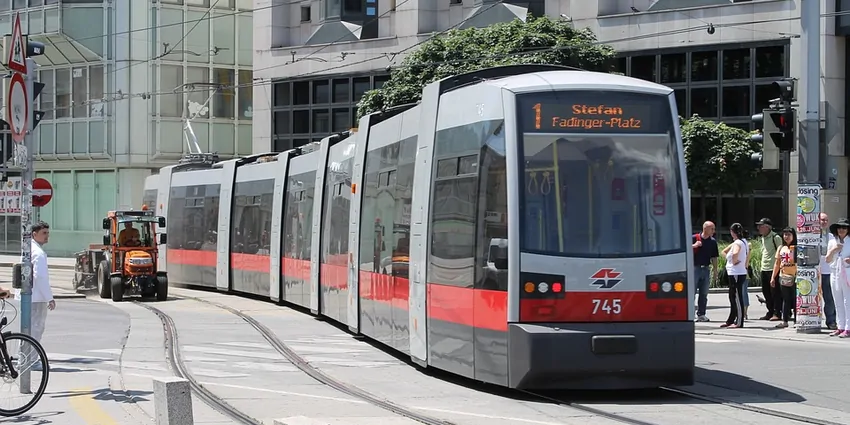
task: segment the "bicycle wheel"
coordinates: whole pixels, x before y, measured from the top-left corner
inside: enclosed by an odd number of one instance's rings
[[[0,354],[0,416],[7,417],[18,416],[28,411],[34,407],[45,392],[49,376],[49,366],[47,357],[43,348],[35,339],[28,335],[14,333],[4,337],[7,352],[11,358],[12,367],[18,374],[16,378],[12,378],[10,369],[5,363]],[[28,391],[21,387],[21,377],[28,372],[30,382]],[[16,404],[14,400],[20,400]]]

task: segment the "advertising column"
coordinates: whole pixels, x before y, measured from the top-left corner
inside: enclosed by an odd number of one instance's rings
[[[819,215],[821,211],[821,185],[808,185],[800,184],[798,188],[797,201],[797,238],[798,264],[796,282],[797,287],[796,310],[796,330],[800,333],[817,333],[821,331],[819,277],[819,267],[816,261],[803,263],[799,261],[800,253],[819,252],[821,240],[821,229],[819,219]],[[815,260],[819,260],[819,256],[815,255]]]

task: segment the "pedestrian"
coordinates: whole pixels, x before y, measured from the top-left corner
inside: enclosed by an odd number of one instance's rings
[[[714,237],[715,231],[715,224],[710,221],[706,221],[703,225],[702,232],[692,235],[692,246],[694,250],[694,259],[696,278],[696,287],[698,296],[696,318],[697,322],[710,322],[706,315],[708,295],[711,277],[714,276],[716,281],[719,277],[719,271],[717,263],[719,254],[717,241]]]
[[[43,221],[39,221],[32,226],[31,258],[33,277],[31,320],[31,336],[40,342],[44,333],[48,310],[55,310],[55,302],[49,280],[48,259],[43,247],[49,241],[49,225]],[[41,364],[35,364],[32,370],[41,370]]]
[[[728,276],[730,309],[730,313],[725,324],[720,327],[736,328],[740,328],[744,326],[743,303],[743,286],[747,276],[747,267],[746,260],[748,257],[748,245],[743,239],[743,226],[739,223],[734,223],[730,228],[730,232],[733,242],[726,247],[722,252],[726,259],[726,271]]]
[[[772,221],[768,218],[763,218],[755,223],[759,233],[762,246],[762,260],[760,270],[762,292],[768,310],[766,315],[759,319],[764,320],[779,321],[781,312],[782,299],[781,291],[777,288],[771,287],[770,282],[772,277],[775,260],[776,250],[783,245],[782,237],[774,232]]]
[[[836,319],[836,307],[831,288],[831,267],[826,258],[826,253],[828,250],[828,243],[834,236],[829,230],[829,217],[825,212],[819,215],[821,230],[821,255],[820,259],[821,283],[821,290],[823,302],[823,310],[825,317],[827,329],[837,330]]]
[[[783,244],[776,252],[775,263],[770,282],[771,287],[779,289],[782,299],[782,303],[780,307],[781,318],[782,322],[776,325],[776,328],[787,328],[789,319],[791,321],[791,313],[796,303],[796,284],[797,266],[796,262],[797,254],[796,246],[797,242],[796,230],[786,226],[782,231]]]
[[[829,230],[833,237],[829,240],[826,258],[831,267],[831,288],[835,301],[837,320],[837,329],[828,335],[844,338],[850,337],[850,283],[848,283],[847,270],[850,265],[850,244],[845,244],[850,226],[850,221],[842,217],[837,222],[830,225]]]

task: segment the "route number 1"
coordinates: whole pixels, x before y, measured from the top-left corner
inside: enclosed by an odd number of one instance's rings
[[[592,300],[593,304],[593,310],[592,314],[597,314],[600,310],[606,314],[621,314],[621,299],[616,299],[610,300],[606,299],[602,300],[595,299]]]

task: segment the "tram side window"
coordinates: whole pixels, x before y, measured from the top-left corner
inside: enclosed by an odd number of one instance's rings
[[[181,221],[184,214],[186,187],[173,187],[170,192],[167,216],[167,223],[175,223],[168,228],[167,248],[174,249],[183,249],[183,230]]]
[[[218,220],[220,196],[220,185],[206,185],[203,207],[203,241],[200,249],[207,251],[216,251],[218,226]]]
[[[344,265],[348,262],[348,241],[349,217],[351,198],[351,174],[353,166],[353,160],[354,146],[353,139],[347,139],[330,148],[325,183],[324,203],[322,230],[322,241],[321,262],[328,264]]]
[[[507,260],[507,242],[508,232],[507,228],[508,212],[504,131],[499,131],[495,136],[491,133],[481,151],[480,162],[475,165],[479,170],[479,175],[476,254],[476,269],[475,287],[479,289],[508,291],[507,272],[502,263]]]
[[[272,212],[274,179],[267,179],[259,181],[240,182],[236,183],[234,192],[232,220],[234,224],[231,237],[231,252],[261,255],[269,256],[270,247],[271,217]]]
[[[312,236],[312,215],[316,172],[312,171],[288,177],[287,186],[287,199],[283,225],[284,231],[284,245],[282,249],[283,255],[288,258],[305,260],[309,260],[311,256]]]
[[[205,215],[204,212],[206,185],[199,185],[197,186],[191,186],[186,188],[186,195],[181,223],[181,234],[183,237],[183,249],[200,250],[203,244],[206,229],[204,222]]]
[[[410,233],[412,198],[416,153],[417,136],[403,140],[400,144],[399,161],[397,172],[395,194],[395,211],[393,229],[393,249],[392,253],[393,261],[392,275],[396,277],[409,278]]]
[[[398,142],[373,150],[367,153],[364,176],[363,191],[363,198],[361,206],[360,269],[366,271],[374,273],[388,274],[392,272],[393,225],[395,216],[395,209],[397,204],[396,191],[398,155],[399,151]]]
[[[155,189],[144,190],[143,201],[143,205],[147,207],[150,211],[156,211],[156,204],[158,193],[159,192]]]
[[[431,250],[429,257],[428,281],[432,283],[464,287],[484,286],[482,266],[489,250],[491,236],[500,232],[488,229],[484,224],[484,215],[480,210],[480,197],[487,198],[487,194],[479,194],[479,184],[490,186],[489,182],[479,183],[479,164],[489,160],[487,146],[498,145],[504,153],[504,142],[494,135],[502,132],[502,121],[484,121],[438,131],[435,140],[435,155],[434,186],[432,194],[430,212]],[[484,177],[489,180],[491,172],[488,168]]]

